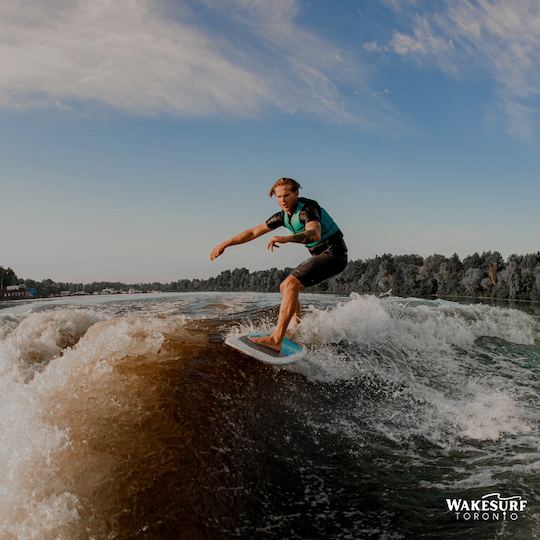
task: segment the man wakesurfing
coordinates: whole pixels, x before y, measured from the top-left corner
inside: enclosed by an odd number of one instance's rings
[[[280,284],[279,288],[282,298],[277,325],[273,333],[269,336],[250,338],[253,342],[279,352],[288,326],[293,318],[296,326],[300,324],[300,313],[299,292],[306,287],[312,286],[340,273],[344,270],[347,264],[347,249],[340,229],[329,215],[316,201],[299,196],[300,183],[290,178],[280,178],[274,183],[269,192],[270,197],[275,196],[282,210],[274,214],[264,222],[240,233],[215,247],[209,255],[212,261],[222,254],[227,247],[253,240],[280,226],[284,226],[293,234],[286,236],[273,236],[268,243],[268,249],[273,252],[273,247],[278,248],[279,244],[292,242],[305,244],[312,256],[303,262]]]

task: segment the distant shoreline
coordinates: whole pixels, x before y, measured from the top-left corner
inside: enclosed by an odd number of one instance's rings
[[[309,292],[347,295],[352,292],[363,294],[389,294],[399,297],[500,300],[530,303],[540,303],[540,251],[530,254],[509,256],[506,260],[497,252],[488,251],[481,254],[475,253],[461,260],[457,254],[448,257],[438,254],[422,257],[418,255],[398,255],[384,254],[370,259],[349,261],[343,272],[310,288]],[[222,271],[219,275],[204,279],[181,279],[168,283],[157,282],[128,284],[120,282],[62,283],[47,279],[40,282],[30,279],[18,279],[13,270],[0,267],[0,279],[10,290],[0,288],[0,299],[4,295],[3,301],[14,301],[17,294],[27,298],[72,296],[83,293],[92,295],[129,294],[141,294],[169,292],[278,292],[280,283],[291,273],[292,268],[249,271],[246,267]],[[20,286],[18,293],[12,290]]]

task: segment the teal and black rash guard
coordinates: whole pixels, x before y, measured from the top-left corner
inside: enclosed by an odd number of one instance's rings
[[[306,244],[306,246],[312,255],[317,255],[332,247],[331,251],[347,253],[347,248],[343,239],[343,235],[340,229],[326,211],[316,201],[298,196],[298,203],[291,216],[283,211],[278,212],[266,220],[266,225],[271,229],[276,229],[277,227],[284,226],[293,234],[304,232],[306,223],[310,221],[319,221],[321,225],[321,237],[318,241]]]

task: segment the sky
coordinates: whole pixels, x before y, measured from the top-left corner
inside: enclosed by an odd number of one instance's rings
[[[211,276],[240,266],[255,270],[296,265],[309,255],[303,245],[287,244],[271,253],[266,248],[270,235],[228,250],[213,263],[208,256],[213,246],[263,221],[279,209],[275,200],[268,197],[268,189],[279,176],[295,177],[302,185],[301,195],[319,201],[343,230],[351,259],[368,258],[382,253],[459,256],[495,249],[505,256],[539,251],[540,216],[540,0],[372,0],[95,0],[23,0],[0,4],[0,226],[3,233],[0,264],[24,278],[79,282],[106,280],[136,283]]]

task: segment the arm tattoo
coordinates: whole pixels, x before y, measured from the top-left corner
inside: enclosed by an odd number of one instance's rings
[[[291,240],[292,242],[299,243],[307,244],[315,241],[317,233],[317,230],[310,229],[312,230],[307,230],[303,232],[292,235]]]

